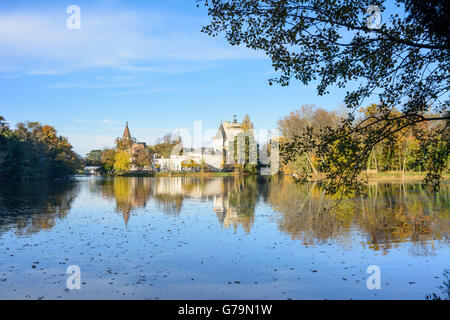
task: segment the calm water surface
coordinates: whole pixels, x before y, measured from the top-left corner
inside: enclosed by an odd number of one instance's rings
[[[450,269],[449,246],[449,215],[450,209],[449,184],[445,182],[438,194],[431,193],[419,183],[378,183],[369,185],[367,197],[343,201],[339,206],[330,208],[330,203],[315,185],[297,185],[285,178],[172,178],[79,178],[71,182],[45,183],[0,184],[0,298],[52,299],[349,299],[423,299],[433,293],[442,298],[449,298]],[[81,268],[81,290],[66,290],[67,268],[72,264]],[[366,285],[367,269],[371,264],[381,267],[381,290],[369,290]]]

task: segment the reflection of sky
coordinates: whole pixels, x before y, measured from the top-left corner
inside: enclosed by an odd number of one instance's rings
[[[223,227],[217,220],[212,199],[185,198],[179,215],[165,214],[152,196],[144,207],[134,207],[126,229],[122,216],[115,211],[115,200],[103,196],[100,187],[93,189],[89,181],[81,181],[80,191],[69,213],[52,228],[24,237],[17,237],[12,229],[0,236],[0,279],[8,279],[0,284],[0,298],[22,298],[29,294],[29,298],[131,298],[213,298],[238,299],[251,298],[300,299],[304,298],[321,299],[423,298],[433,292],[441,293],[436,288],[443,283],[442,272],[448,265],[449,247],[443,242],[433,241],[433,255],[421,256],[412,254],[413,243],[401,243],[386,254],[372,250],[362,243],[366,241],[365,235],[354,226],[347,230],[342,239],[330,239],[321,244],[306,245],[280,230],[278,223],[280,216],[268,203],[259,200],[255,209],[253,226],[247,235],[241,226],[236,229]],[[65,269],[72,264],[80,266],[82,273],[82,291],[65,292]],[[366,290],[366,268],[373,264],[380,265],[382,276],[382,290]]]

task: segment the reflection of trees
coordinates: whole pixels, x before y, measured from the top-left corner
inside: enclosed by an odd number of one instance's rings
[[[175,195],[162,194],[155,196],[155,198],[154,198],[156,202],[162,210],[164,212],[167,214],[179,214],[181,210],[184,197],[183,195]]]
[[[358,201],[355,205],[355,220],[367,234],[367,243],[371,249],[386,251],[398,242],[411,241],[414,245],[415,254],[428,254],[427,240],[435,240],[448,239],[448,205],[449,201],[448,188],[445,184],[438,194],[430,194],[420,183],[412,184],[377,183],[369,187],[369,197]]]
[[[288,233],[294,238],[300,239],[306,243],[322,242],[331,239],[336,239],[350,233],[347,231],[354,225],[358,226],[367,238],[366,243],[373,250],[380,250],[385,253],[397,243],[407,241],[414,243],[414,251],[418,254],[428,254],[427,240],[436,239],[448,239],[448,205],[449,201],[448,188],[445,184],[437,194],[430,194],[419,184],[413,184],[377,183],[369,186],[368,197],[343,201],[335,207],[331,207],[332,203],[326,199],[316,186],[307,184],[301,185],[296,185],[288,178],[273,178],[270,182],[268,201],[274,209],[282,213],[283,217],[280,223],[280,229]]]
[[[203,187],[203,183],[201,179],[184,177],[162,177],[154,180],[153,194],[155,201],[165,214],[179,214],[181,210],[183,201],[185,197],[193,196],[194,197],[199,194],[201,199]]]
[[[50,229],[55,225],[57,219],[63,219],[67,214],[78,192],[75,181],[63,181],[57,182],[51,181],[45,182],[16,183],[0,184],[0,232],[13,228],[18,235],[22,235],[35,233],[45,229]]]
[[[344,234],[343,229],[350,224],[349,217],[344,212],[340,215],[330,214],[328,210],[329,204],[325,201],[323,193],[315,185],[307,184],[296,184],[292,180],[285,177],[273,177],[269,182],[269,192],[267,200],[274,209],[282,213],[283,217],[280,223],[280,229],[290,235],[294,239],[302,240],[305,244],[322,243],[330,239],[335,239]]]
[[[140,207],[145,207],[151,193],[151,188],[150,179],[142,178],[115,177],[114,179],[103,181],[104,185],[102,189],[103,195],[110,198],[114,197],[116,201],[116,212],[122,213],[125,224],[127,224],[130,216],[131,211],[135,208]]]
[[[152,194],[155,201],[166,214],[177,214],[181,211],[184,199],[191,199],[213,201],[214,209],[220,223],[227,227],[232,227],[236,230],[241,225],[245,232],[249,233],[254,222],[255,207],[260,197],[282,215],[278,227],[294,239],[298,239],[307,244],[323,243],[329,240],[345,241],[350,242],[355,232],[359,231],[366,246],[373,250],[385,253],[402,242],[412,242],[410,250],[414,255],[429,255],[434,253],[433,243],[428,240],[448,240],[448,205],[449,201],[448,184],[444,184],[438,193],[431,194],[419,183],[377,183],[369,185],[366,197],[342,200],[337,206],[333,199],[326,198],[317,184],[296,184],[290,178],[274,176],[269,178],[236,176],[227,178],[166,177],[160,178],[130,178],[120,177],[104,181],[102,188],[104,194],[116,200],[116,210],[122,213],[126,224],[133,208],[144,207]]]
[[[162,177],[153,180],[152,189],[153,196],[157,204],[159,204],[163,211],[168,214],[178,214],[181,210],[183,201],[187,198],[203,200],[213,199],[214,203],[214,210],[218,217],[220,223],[227,227],[232,226],[236,229],[238,225],[242,225],[245,231],[249,233],[254,219],[254,212],[258,195],[258,185],[256,177],[244,177],[224,178],[169,177]]]
[[[247,177],[237,176],[232,179],[228,179],[224,180],[224,196],[219,200],[216,199],[216,203],[220,203],[220,206],[215,205],[215,210],[218,215],[219,220],[226,227],[232,226],[236,231],[238,225],[242,225],[245,232],[249,233],[254,221],[254,215],[256,204],[258,197],[258,187],[257,178],[254,176]]]

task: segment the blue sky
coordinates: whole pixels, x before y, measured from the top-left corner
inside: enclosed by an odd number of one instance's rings
[[[0,8],[0,113],[13,127],[17,122],[29,120],[54,125],[61,135],[67,136],[77,152],[84,156],[89,150],[113,146],[114,139],[122,134],[125,122],[129,122],[132,135],[140,141],[154,143],[155,139],[177,128],[193,128],[194,120],[202,120],[204,128],[217,128],[221,120],[231,120],[235,113],[241,119],[247,112],[257,128],[276,129],[276,122],[303,104],[314,104],[331,110],[341,107],[345,90],[333,89],[331,95],[317,96],[315,84],[304,86],[297,82],[288,87],[269,86],[267,80],[275,75],[269,59],[262,54],[243,47],[232,47],[223,39],[210,37],[200,32],[201,26],[208,22],[205,8],[197,8],[195,0],[133,1],[17,1],[1,0]],[[81,8],[81,30],[66,29],[67,7],[73,3]]]

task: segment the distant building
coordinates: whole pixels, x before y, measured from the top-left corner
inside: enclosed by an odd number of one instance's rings
[[[117,138],[116,142],[123,143],[123,145],[129,145],[130,148],[146,148],[146,143],[144,142],[137,142],[136,139],[131,136],[130,130],[128,124],[128,122],[126,122],[126,128],[125,126],[124,132],[122,138]]]
[[[235,137],[245,131],[243,123],[238,123],[235,115],[233,122],[225,121],[221,122],[216,135],[213,139],[211,148],[202,148],[198,150],[182,148],[181,142],[175,152],[168,158],[162,158],[154,159],[153,162],[159,171],[198,171],[201,165],[206,166],[209,171],[223,171],[226,163],[227,151],[229,144],[234,142]],[[185,165],[192,163],[198,164],[195,167]]]
[[[216,135],[213,139],[213,148],[215,152],[221,152],[225,153],[229,143],[234,142],[235,137],[239,134],[244,133],[244,128],[242,123],[237,122],[236,116],[234,116],[233,122],[225,121],[221,122]]]
[[[131,171],[139,169],[135,165],[137,157],[141,154],[149,153],[145,142],[137,142],[135,138],[132,137],[127,121],[126,126],[122,138],[117,138],[116,141],[117,149],[122,150],[128,151],[130,154],[130,162],[132,162],[132,166],[130,169]],[[150,165],[143,169],[149,169]],[[150,157],[149,162],[150,164]]]
[[[95,175],[99,174],[100,170],[101,167],[99,166],[88,166],[86,167],[85,167],[83,171],[84,171],[84,174],[91,175]]]

